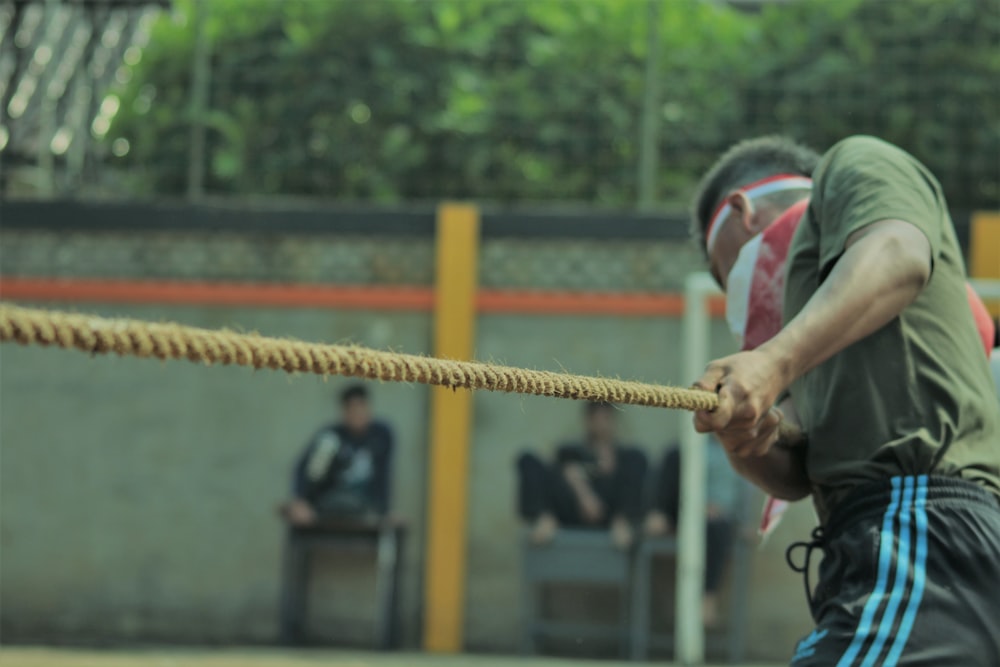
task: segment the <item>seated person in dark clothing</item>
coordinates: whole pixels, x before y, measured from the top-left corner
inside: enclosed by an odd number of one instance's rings
[[[702,615],[705,626],[711,628],[718,626],[718,590],[729,559],[737,525],[736,512],[740,497],[741,481],[729,464],[725,451],[716,439],[711,436],[705,452],[707,475],[706,499],[707,534],[706,539],[705,586],[702,607]],[[680,449],[674,445],[666,453],[655,480],[652,508],[646,519],[644,531],[648,537],[659,537],[674,534],[677,525],[680,496]]]
[[[372,418],[367,388],[353,384],[340,395],[341,419],[320,429],[311,439],[295,466],[293,485],[294,498],[282,508],[282,513],[293,526],[308,526],[323,518],[371,519],[383,517],[389,509],[390,469],[393,445],[393,435],[388,425]]]
[[[990,361],[992,371],[998,395],[1000,397],[1000,319],[996,323],[996,338],[994,344],[994,348],[991,354]]]
[[[540,544],[550,541],[560,526],[583,528],[609,529],[614,543],[621,548],[628,548],[633,540],[633,523],[641,519],[644,481],[647,468],[647,459],[640,450],[622,445],[616,436],[617,416],[615,406],[605,403],[588,403],[585,407],[585,441],[560,446],[554,465],[547,465],[535,455],[527,453],[520,457],[517,464],[519,476],[519,506],[521,517],[532,524],[531,536],[534,542]]]

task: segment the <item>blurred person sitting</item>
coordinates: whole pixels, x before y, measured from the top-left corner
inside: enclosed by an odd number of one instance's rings
[[[710,437],[705,451],[707,480],[706,491],[706,532],[705,579],[702,606],[703,624],[710,629],[717,627],[719,620],[718,591],[732,551],[733,542],[738,526],[738,507],[740,500],[740,480],[729,464],[725,450],[714,437]],[[654,481],[651,507],[644,524],[644,534],[651,538],[663,537],[675,534],[679,512],[681,476],[679,447],[675,443],[665,454]]]
[[[995,322],[994,332],[995,330],[994,348],[991,354],[991,366],[996,387],[997,388],[998,396],[1000,396],[1000,319],[996,319]]]
[[[368,390],[363,385],[351,385],[340,394],[341,419],[323,427],[312,436],[295,466],[293,480],[293,499],[282,507],[282,515],[295,527],[312,525],[323,519],[343,519],[368,521],[382,519],[389,512],[391,459],[393,447],[393,433],[387,424],[372,417]]]
[[[618,439],[616,408],[609,403],[587,403],[584,412],[585,439],[581,442],[567,443],[558,448],[555,464],[549,466],[533,453],[523,453],[517,461],[519,480],[519,510],[522,518],[531,523],[531,538],[537,545],[552,541],[560,525],[576,528],[609,529],[613,543],[624,550],[633,543],[633,524],[641,518],[643,485],[647,467],[647,458],[639,449],[622,445]]]

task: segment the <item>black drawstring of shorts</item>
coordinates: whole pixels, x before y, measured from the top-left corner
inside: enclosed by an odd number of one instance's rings
[[[817,526],[812,532],[810,541],[801,541],[793,543],[786,549],[786,561],[791,569],[796,572],[804,574],[804,581],[806,596],[811,609],[813,605],[812,589],[810,583],[810,561],[813,550],[817,548],[823,548],[825,544],[825,538],[822,526]],[[793,557],[794,551],[799,548],[806,549],[804,564],[800,566],[795,563]]]

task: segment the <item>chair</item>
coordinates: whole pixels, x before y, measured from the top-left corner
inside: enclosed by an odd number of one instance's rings
[[[631,553],[614,547],[606,531],[561,529],[551,541],[544,545],[534,545],[526,533],[523,539],[522,558],[523,604],[522,633],[522,649],[525,654],[537,653],[537,641],[541,638],[571,638],[583,635],[590,637],[604,637],[619,640],[624,656],[627,650],[629,603],[628,605]],[[620,626],[616,628],[594,623],[566,622],[544,619],[540,613],[542,588],[548,584],[570,584],[612,586],[620,589],[622,600]]]
[[[406,530],[404,525],[387,521],[377,522],[324,521],[314,526],[304,527],[288,527],[283,560],[282,595],[280,610],[280,635],[283,643],[292,645],[301,643],[307,613],[309,576],[311,556],[316,551],[325,549],[374,551],[376,556],[376,579],[375,590],[377,611],[374,638],[375,647],[385,650],[398,647],[400,636],[398,594],[401,575],[401,558]]]
[[[651,609],[652,567],[654,559],[677,555],[677,541],[674,537],[641,540],[636,549],[633,567],[631,602],[630,658],[635,661],[647,661],[651,644],[671,651],[674,643],[673,633],[655,635],[651,633]],[[754,534],[748,523],[749,513],[744,508],[734,525],[734,541],[729,570],[730,576],[728,602],[726,636],[728,659],[731,664],[742,663],[745,651],[748,601]],[[740,508],[749,507],[750,485],[743,485]]]

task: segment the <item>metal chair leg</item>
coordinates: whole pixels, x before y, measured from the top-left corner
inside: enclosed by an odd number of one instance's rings
[[[526,539],[522,545],[522,586],[521,651],[523,655],[529,656],[537,654],[537,647],[535,627],[538,621],[539,609],[539,591],[529,571],[531,567],[529,550],[533,548]]]
[[[619,590],[620,598],[620,606],[619,653],[621,658],[626,661],[629,657],[631,652],[631,645],[632,597],[634,588],[633,583],[634,569],[630,566],[628,575]]]
[[[636,553],[633,568],[631,604],[631,627],[630,658],[634,661],[645,661],[648,657],[650,631],[651,577],[652,554],[640,546]]]
[[[377,550],[376,585],[377,616],[376,625],[376,645],[383,650],[387,650],[392,647],[393,639],[393,621],[396,593],[395,589],[398,555],[396,530],[390,527],[381,529],[378,539]]]
[[[306,547],[290,528],[285,543],[283,558],[282,588],[280,610],[280,640],[286,644],[296,644],[301,643],[307,603],[307,592],[309,561]]]
[[[728,656],[730,664],[741,664],[744,660],[748,617],[747,613],[751,570],[751,559],[753,550],[745,537],[738,533],[736,537],[737,542],[733,551],[732,569],[731,599],[729,614],[729,637]]]
[[[403,562],[405,551],[405,533],[401,530],[397,530],[394,544],[395,556],[394,565],[392,573],[392,592],[390,598],[390,648],[400,648],[402,644],[402,625],[401,620],[400,597]]]

